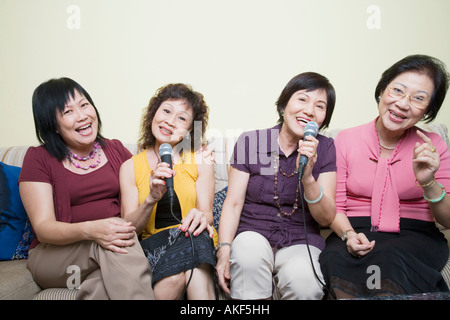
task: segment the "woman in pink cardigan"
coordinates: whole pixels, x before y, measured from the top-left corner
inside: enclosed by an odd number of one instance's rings
[[[421,119],[429,122],[435,119],[445,97],[449,84],[449,75],[442,62],[429,56],[415,55],[402,59],[384,72],[375,90],[375,97],[378,104],[379,116],[373,121],[367,124],[341,131],[335,139],[337,158],[337,183],[336,200],[337,214],[331,226],[334,232],[327,240],[327,245],[320,257],[321,267],[332,297],[343,298],[444,291],[450,290],[439,272],[448,260],[449,252],[446,239],[436,226],[435,221],[446,227],[450,227],[450,199],[445,190],[450,190],[450,153],[446,144],[438,134],[426,132],[415,126]]]

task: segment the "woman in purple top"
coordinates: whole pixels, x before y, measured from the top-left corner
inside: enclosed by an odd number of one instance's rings
[[[218,260],[217,267],[219,286],[234,299],[268,299],[272,297],[273,282],[277,287],[282,299],[319,299],[323,296],[322,277],[318,263],[318,257],[324,246],[324,241],[319,232],[319,225],[329,225],[334,218],[335,212],[335,191],[336,181],[335,150],[333,140],[320,135],[315,136],[305,136],[305,126],[312,121],[316,122],[321,129],[329,124],[335,103],[335,92],[333,87],[325,77],[316,73],[308,72],[296,76],[286,85],[277,102],[277,110],[280,117],[278,125],[269,129],[246,132],[240,136],[235,146],[230,168],[228,193],[224,203],[219,226],[219,242],[217,254]],[[300,155],[305,155],[308,159],[300,181],[298,171]]]

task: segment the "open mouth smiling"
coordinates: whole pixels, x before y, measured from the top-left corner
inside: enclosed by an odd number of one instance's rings
[[[164,127],[159,127],[160,130],[163,134],[168,135],[172,135],[173,133],[172,131]]]
[[[296,119],[299,124],[303,126],[307,126],[306,125],[310,120],[305,118],[297,117]]]
[[[402,120],[406,119],[407,117],[400,115],[390,110],[389,111],[390,115],[397,119]]]
[[[87,124],[87,125],[80,127],[76,129],[75,130],[75,131],[80,132],[82,132],[86,130],[91,128],[92,124]]]

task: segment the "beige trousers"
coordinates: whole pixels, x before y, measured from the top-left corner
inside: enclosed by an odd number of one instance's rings
[[[231,298],[236,299],[266,299],[272,297],[272,285],[276,286],[282,299],[302,300],[321,299],[324,293],[322,286],[314,274],[306,245],[295,245],[280,249],[274,254],[273,249],[265,237],[255,232],[248,231],[239,234],[234,240],[232,244],[230,260],[231,284]],[[316,273],[323,283],[323,278],[318,260],[321,251],[313,246],[309,246]]]
[[[27,266],[31,272],[34,279],[41,288],[72,288],[79,284],[77,299],[93,299],[97,300],[114,299],[137,299],[141,300],[154,299],[154,295],[151,284],[151,272],[149,264],[135,234],[135,244],[127,249],[129,253],[123,254],[113,252],[102,247],[94,241],[82,241],[67,245],[53,245],[41,243],[30,251]]]

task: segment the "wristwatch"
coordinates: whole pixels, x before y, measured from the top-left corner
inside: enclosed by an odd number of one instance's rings
[[[348,232],[352,232],[350,231],[356,232],[352,229],[347,229],[349,230],[344,231],[341,237],[342,241],[345,241],[343,242],[347,241],[348,237]]]

